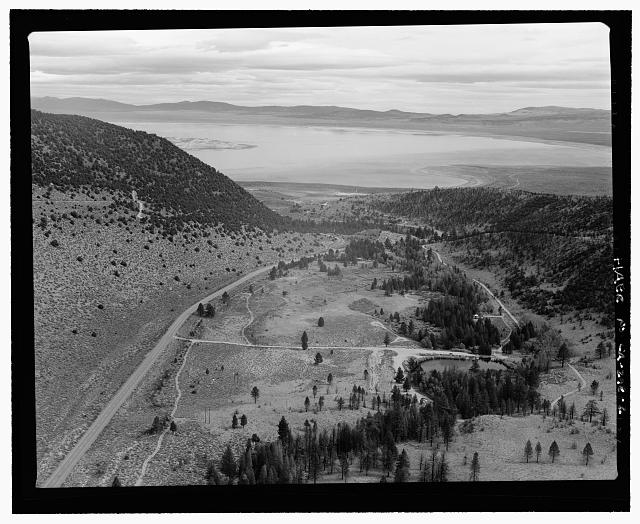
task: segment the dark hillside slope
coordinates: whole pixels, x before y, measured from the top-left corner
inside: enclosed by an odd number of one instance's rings
[[[456,254],[457,261],[470,266],[491,269],[504,277],[504,281],[513,296],[538,313],[548,315],[565,315],[577,310],[602,313],[603,324],[611,325],[614,311],[611,264],[613,253],[612,199],[608,197],[563,196],[484,188],[440,189],[399,194],[378,201],[373,205],[383,212],[412,219],[443,231],[443,238]]]
[[[275,214],[226,177],[161,138],[82,117],[32,113],[32,221],[36,427],[38,483],[47,477],[181,312],[216,289],[253,270],[336,247],[338,240],[331,235],[267,230],[279,224],[292,222]],[[151,383],[173,368],[173,349],[168,350],[166,362],[157,364],[145,380]],[[168,408],[161,401],[152,408],[162,417]],[[137,418],[131,422],[143,431],[149,421]],[[97,462],[88,466],[98,472],[103,470]],[[233,298],[244,302],[244,297],[233,294]]]
[[[525,231],[570,236],[594,236],[609,232],[612,226],[612,199],[608,197],[561,196],[512,190],[481,188],[468,188],[437,189],[399,194],[387,201],[381,203],[381,209],[386,212],[424,219],[433,226],[457,237],[492,231]]]
[[[244,225],[250,228],[258,227],[268,230],[284,225],[284,220],[223,174],[160,137],[80,116],[48,114],[33,110],[31,115],[32,143],[32,180],[34,184],[45,187],[52,185],[59,190],[73,189],[106,190],[121,197],[123,205],[138,210],[131,196],[134,189],[144,205],[150,231],[156,229],[168,236],[197,225],[220,225],[229,230],[237,231]]]

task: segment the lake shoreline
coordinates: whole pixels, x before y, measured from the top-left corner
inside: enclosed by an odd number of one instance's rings
[[[610,165],[610,147],[496,134],[489,132],[463,133],[458,130],[432,131],[375,127],[358,127],[310,124],[252,124],[196,122],[143,122],[127,121],[120,124],[168,138],[173,143],[243,186],[259,181],[278,184],[282,187],[303,187],[290,185],[309,181],[320,184],[358,188],[358,192],[384,192],[489,186],[526,189],[541,188],[553,193],[551,186],[560,184],[564,190],[562,169],[568,168],[567,178],[574,178],[583,170],[590,170],[589,180],[606,189],[607,176],[603,169],[594,172],[592,166]],[[347,196],[355,191],[339,190]]]

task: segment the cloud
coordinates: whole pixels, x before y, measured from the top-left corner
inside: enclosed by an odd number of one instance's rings
[[[264,49],[280,46],[287,46],[289,42],[308,41],[323,36],[315,32],[295,30],[276,30],[248,29],[243,31],[231,30],[220,30],[215,37],[197,42],[196,47],[204,52],[213,50],[225,53],[231,53]]]
[[[31,57],[65,57],[107,56],[140,53],[140,48],[134,38],[116,34],[103,38],[99,38],[106,32],[93,32],[89,33],[77,32],[64,32],[62,33],[32,33],[29,37],[29,47]]]
[[[419,82],[456,83],[517,82],[527,80],[542,82],[543,81],[570,81],[577,82],[581,81],[590,82],[594,80],[603,80],[609,77],[604,71],[595,69],[575,69],[566,68],[557,70],[547,69],[537,69],[533,70],[519,69],[508,71],[483,70],[452,72],[436,72],[418,75],[412,75],[407,77]]]
[[[503,111],[525,105],[572,105],[608,107],[609,66],[608,59],[608,33],[598,24],[540,24],[511,26],[438,26],[299,28],[82,32],[72,33],[36,33],[31,35],[31,88],[34,95],[85,96],[135,103],[147,103],[185,100],[215,100],[248,105],[337,105],[364,108],[433,112],[465,112],[473,106],[476,112]]]

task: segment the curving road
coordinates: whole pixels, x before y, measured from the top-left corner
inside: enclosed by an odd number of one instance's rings
[[[182,395],[179,383],[180,376],[187,362],[189,351],[194,344],[190,344],[183,357],[183,361],[175,377],[175,384],[177,395],[171,412],[169,416],[169,420],[173,421]],[[139,486],[141,485],[147,470],[149,462],[156,456],[160,449],[165,436],[170,430],[170,426],[165,428],[159,439],[153,452],[145,460],[142,465],[140,474],[136,480],[135,486]]]
[[[104,408],[72,449],[65,457],[50,476],[42,483],[42,487],[60,487],[80,460],[95,441],[122,405],[135,389],[143,378],[178,332],[183,323],[194,313],[201,302],[208,302],[237,287],[271,270],[272,264],[249,273],[195,303],[178,316],[152,350],[148,352],[141,363]],[[328,251],[316,254],[323,255]],[[342,243],[339,248],[343,247]]]
[[[586,381],[584,378],[576,369],[570,362],[566,362],[567,366],[572,369],[577,376],[581,383],[581,387],[570,391],[562,395],[554,400],[550,405],[551,410],[558,403],[561,398],[565,398],[576,393],[580,391],[581,389],[586,387]]]
[[[502,309],[512,320],[515,324],[516,326],[520,326],[517,320],[508,310],[504,305],[489,289],[486,285],[479,281],[475,279],[472,281],[477,283],[484,288],[487,293],[497,302]]]
[[[134,390],[175,336],[182,325],[197,309],[199,303],[210,301],[256,277],[270,271],[273,266],[269,265],[246,275],[207,296],[191,306],[178,316],[153,349],[148,352],[141,363],[105,407],[69,453],[65,457],[51,475],[43,482],[42,487],[60,487],[74,468],[101,433],[122,405]]]
[[[485,284],[476,279],[473,279],[473,282],[475,282],[484,288],[489,295],[501,306],[503,311],[511,318],[515,325],[519,327],[519,323],[517,319],[512,315],[504,305],[489,289]],[[444,265],[448,265],[442,258],[439,252],[433,250],[437,257],[440,263]]]

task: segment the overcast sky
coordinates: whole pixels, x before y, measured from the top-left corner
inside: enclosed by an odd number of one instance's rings
[[[537,24],[529,25],[439,26],[142,31],[32,33],[30,37],[32,96],[83,97],[105,98],[135,104],[197,100],[212,100],[244,105],[335,105],[378,110],[394,109],[436,113],[479,113],[508,111],[527,106],[559,105],[573,107],[610,108],[608,28],[600,24]]]

